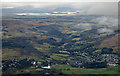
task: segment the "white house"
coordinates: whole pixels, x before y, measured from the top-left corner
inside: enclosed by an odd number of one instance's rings
[[[47,69],[51,69],[51,66],[47,65],[49,66],[43,67],[41,68]]]
[[[109,63],[106,65],[113,66],[117,66],[117,64],[113,64]]]

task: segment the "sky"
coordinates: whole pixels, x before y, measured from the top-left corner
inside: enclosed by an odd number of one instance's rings
[[[0,0],[3,2],[118,2],[120,0]]]
[[[28,11],[39,12],[41,10],[47,10],[49,11],[54,10],[60,7],[69,7],[75,9],[79,9],[80,11],[87,12],[87,14],[107,15],[117,15],[118,13],[118,1],[120,0],[89,0],[89,3],[88,0],[68,0],[70,1],[66,0],[56,0],[58,1],[54,0],[29,0],[29,3],[28,0],[2,0],[2,4],[1,8],[3,9],[3,13],[6,12],[10,13],[8,12],[12,11],[10,12],[22,11],[20,10],[25,11],[26,11],[30,12]]]

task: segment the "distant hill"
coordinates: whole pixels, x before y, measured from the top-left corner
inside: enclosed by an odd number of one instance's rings
[[[56,7],[52,9],[53,8],[35,8],[31,6],[20,6],[22,7],[10,8],[3,8],[2,11],[4,13],[9,13],[7,14],[12,13],[41,13],[54,12],[60,12],[71,11],[75,11],[79,9],[73,9],[75,8],[65,6],[61,7]]]

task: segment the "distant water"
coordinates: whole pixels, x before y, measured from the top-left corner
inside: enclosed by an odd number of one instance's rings
[[[14,13],[17,15],[49,15],[49,13]]]
[[[15,15],[41,15],[39,16],[46,15],[73,15],[71,14],[58,14],[46,13],[15,13]]]

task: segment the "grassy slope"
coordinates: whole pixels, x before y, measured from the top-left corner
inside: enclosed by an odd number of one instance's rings
[[[116,51],[118,51],[119,46],[118,45],[118,34],[116,34],[116,35],[110,38],[108,38],[102,41],[99,47],[100,48],[107,47],[108,48],[112,48]]]

